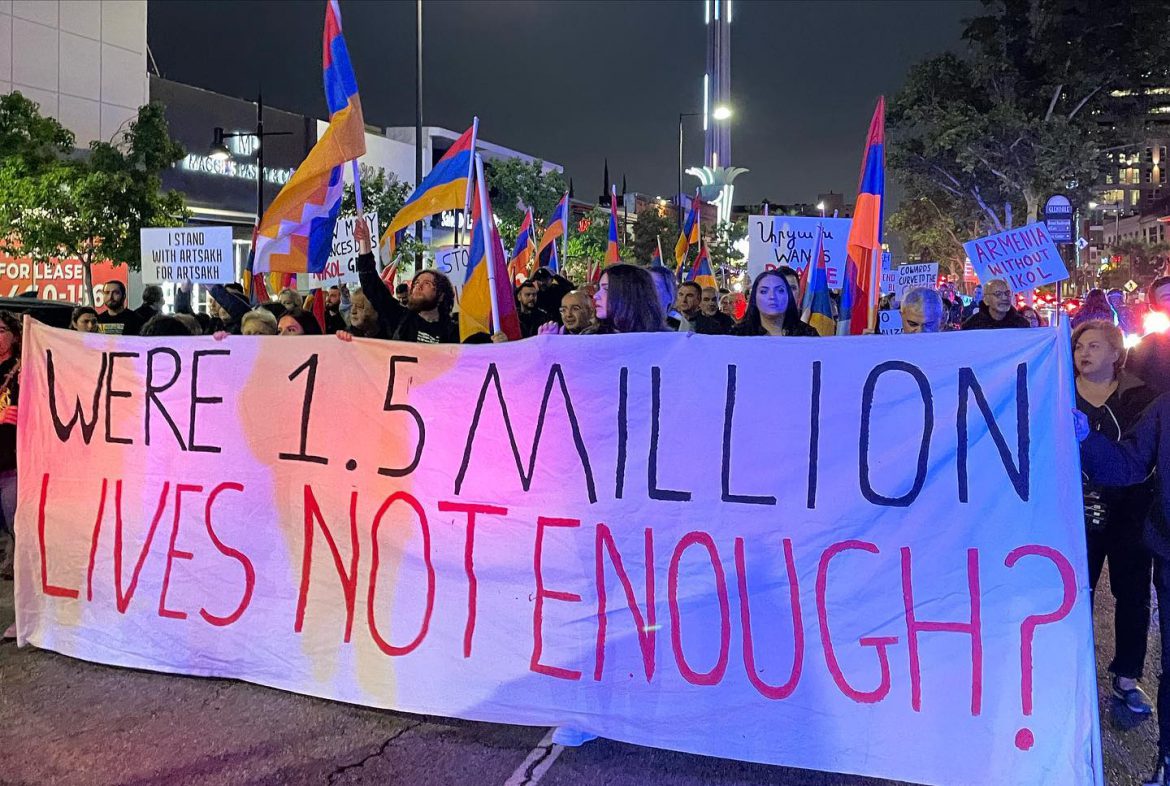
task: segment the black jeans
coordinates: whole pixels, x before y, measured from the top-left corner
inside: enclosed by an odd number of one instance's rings
[[[1141,679],[1146,656],[1150,615],[1150,588],[1152,556],[1141,540],[1141,531],[1139,526],[1108,526],[1102,530],[1087,532],[1087,546],[1091,587],[1095,590],[1104,562],[1108,558],[1110,570],[1110,589],[1116,603],[1114,631],[1115,641],[1115,656],[1109,668],[1114,675],[1135,679]],[[1160,607],[1170,612],[1170,605],[1162,606],[1163,598],[1159,595]],[[1169,673],[1163,660],[1164,672]],[[1170,603],[1170,594],[1165,601]]]

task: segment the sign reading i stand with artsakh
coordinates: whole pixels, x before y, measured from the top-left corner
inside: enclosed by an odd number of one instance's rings
[[[96,662],[175,673],[236,678],[310,695],[407,712],[537,726],[565,725],[616,740],[722,757],[934,784],[1101,784],[1087,564],[1079,497],[1066,492],[1078,472],[1067,330],[994,331],[890,337],[758,339],[671,334],[536,338],[500,346],[419,345],[360,339],[343,345],[331,337],[131,339],[50,329],[29,320],[24,331],[15,599],[18,641]]]
[[[1034,288],[1068,279],[1069,273],[1044,223],[1037,222],[965,243],[964,248],[978,275],[979,281],[985,283],[994,279],[1004,279],[1013,292],[1029,291]]]
[[[203,284],[226,283],[235,280],[234,260],[232,250],[232,231],[230,227],[213,227],[194,226],[173,228],[144,228],[140,230],[141,262],[143,284],[180,283],[188,281]]]

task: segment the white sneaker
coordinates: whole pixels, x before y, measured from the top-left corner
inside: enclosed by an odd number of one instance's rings
[[[563,747],[578,747],[583,744],[597,738],[597,735],[567,727],[557,727],[552,738],[552,742]]]

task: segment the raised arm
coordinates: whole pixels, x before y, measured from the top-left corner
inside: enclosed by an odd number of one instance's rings
[[[358,244],[359,254],[356,261],[356,266],[362,291],[382,321],[392,333],[407,315],[409,311],[395,298],[377,272],[368,225],[363,221],[355,222],[354,237]]]

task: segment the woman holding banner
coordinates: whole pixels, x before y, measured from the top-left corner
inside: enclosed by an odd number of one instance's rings
[[[731,330],[730,334],[738,336],[818,336],[816,329],[801,321],[798,305],[789,283],[779,270],[769,270],[760,274],[753,283],[748,300],[747,309],[743,317]]]
[[[1110,569],[1110,589],[1116,603],[1114,627],[1115,655],[1111,665],[1113,695],[1136,715],[1152,714],[1151,702],[1138,685],[1144,666],[1150,616],[1150,590],[1152,557],[1142,542],[1142,527],[1153,500],[1152,472],[1143,482],[1119,488],[1102,488],[1084,475],[1083,488],[1090,583],[1094,591],[1107,558]],[[1116,443],[1134,424],[1157,395],[1138,378],[1122,370],[1124,352],[1122,331],[1110,321],[1097,320],[1080,323],[1072,333],[1077,409],[1088,417],[1091,429]]]
[[[15,535],[14,530],[17,495],[17,449],[16,428],[18,409],[22,324],[18,315],[5,311],[0,311],[0,510],[3,520],[0,526],[0,541],[6,541],[5,553],[0,563],[0,577],[10,581],[13,577],[13,559],[15,551]],[[10,628],[5,634],[5,638],[9,637]]]

